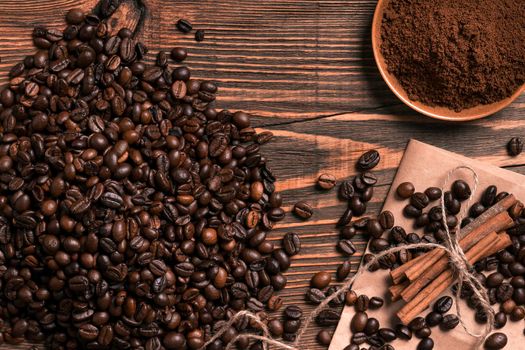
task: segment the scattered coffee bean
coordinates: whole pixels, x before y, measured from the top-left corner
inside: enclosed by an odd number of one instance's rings
[[[461,180],[457,180],[453,183],[452,188],[452,192],[455,198],[461,201],[467,200],[471,195],[471,191],[470,187],[465,181]]]
[[[317,178],[317,183],[318,187],[325,190],[329,190],[335,187],[337,182],[335,176],[334,176],[330,174],[322,174]]]
[[[440,325],[440,328],[445,331],[454,329],[455,328],[459,325],[459,319],[456,315],[452,314],[448,314],[444,316],[442,321]]]
[[[432,338],[424,338],[418,343],[417,350],[432,350],[434,347],[434,340],[433,342]]]
[[[201,29],[200,29],[195,32],[195,40],[198,42],[202,42],[204,40],[205,36],[205,31]]]
[[[311,205],[306,202],[302,201],[300,201],[295,204],[293,208],[293,212],[300,218],[305,220],[310,218],[313,214],[313,209]]]
[[[403,182],[398,186],[396,191],[399,196],[404,199],[408,199],[409,198],[415,193],[415,189],[414,185],[410,182]]]
[[[336,271],[336,276],[338,281],[342,281],[346,279],[350,273],[351,271],[351,264],[348,260],[339,265]]]
[[[191,22],[185,19],[179,19],[176,24],[177,29],[181,32],[184,33],[189,33],[193,28]]]
[[[451,308],[453,304],[453,299],[449,296],[442,296],[434,303],[433,310],[436,312],[443,314],[447,313]]]
[[[315,274],[314,275],[311,280],[311,286],[318,289],[323,289],[327,287],[330,283],[332,278],[330,273],[323,271]]]
[[[498,350],[504,348],[507,344],[508,340],[506,335],[505,334],[500,332],[496,332],[496,333],[491,334],[486,340],[484,345],[486,349],[493,350]]]
[[[512,138],[511,138],[507,145],[507,150],[510,156],[516,156],[522,153],[523,149],[523,142],[522,138],[518,137],[514,137]]]
[[[378,151],[374,150],[370,150],[361,155],[357,162],[357,166],[359,169],[364,171],[373,169],[378,164],[380,160],[380,156]]]
[[[321,330],[317,335],[317,341],[322,345],[327,346],[330,344],[332,337],[331,333],[329,331],[325,330]]]

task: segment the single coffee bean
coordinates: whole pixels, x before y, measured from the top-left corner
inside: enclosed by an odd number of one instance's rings
[[[353,306],[356,302],[358,297],[356,293],[352,290],[350,290],[346,292],[345,297],[345,304],[348,306]]]
[[[176,47],[172,49],[170,53],[171,58],[176,62],[180,62],[184,61],[187,57],[187,50],[181,47]]]
[[[313,209],[311,205],[306,202],[302,201],[300,201],[295,204],[293,208],[293,211],[299,218],[304,219],[310,219],[313,214]]]
[[[368,318],[367,322],[364,329],[364,333],[369,336],[374,334],[379,330],[380,326],[379,321],[375,318]]]
[[[356,311],[361,312],[367,311],[369,307],[370,298],[367,296],[363,294],[359,296],[358,297],[356,301],[355,306]]]
[[[339,321],[341,316],[341,312],[331,309],[325,309],[320,312],[316,318],[316,322],[321,326],[333,326],[337,325]]]
[[[440,324],[443,318],[443,316],[441,313],[434,311],[432,311],[425,317],[426,323],[428,327],[432,327],[436,326]]]
[[[485,191],[484,191],[481,199],[481,203],[486,207],[488,207],[492,206],[495,202],[495,201],[497,194],[497,187],[493,185],[487,187]]]
[[[516,156],[522,153],[523,149],[523,142],[522,138],[518,137],[514,137],[512,138],[511,138],[507,145],[507,149],[510,156]]]
[[[184,19],[179,19],[176,24],[176,26],[179,31],[183,33],[188,33],[193,29],[192,25],[188,20]]]
[[[288,255],[291,256],[295,255],[299,253],[301,248],[301,244],[299,236],[295,233],[288,233],[284,236],[283,241],[283,248]]]
[[[398,338],[405,340],[410,340],[412,337],[412,331],[409,327],[402,324],[398,324],[395,328],[396,334]]]
[[[382,211],[378,217],[378,220],[380,224],[384,230],[391,229],[394,225],[395,221],[394,216],[391,211]]]
[[[201,29],[200,29],[196,31],[195,36],[195,40],[198,42],[202,42],[204,40],[205,36],[205,31]]]
[[[274,319],[268,322],[268,329],[273,336],[276,337],[281,337],[284,332],[284,328],[282,322],[276,319]]]
[[[397,336],[394,330],[389,328],[382,328],[379,330],[379,334],[382,339],[387,342],[390,342],[396,339],[397,337]]]
[[[430,201],[434,201],[439,199],[440,197],[441,199],[442,192],[440,188],[436,187],[430,187],[426,189],[424,193],[428,197]]]
[[[384,300],[382,298],[378,297],[371,297],[369,303],[369,308],[374,310],[377,309],[381,308],[384,304]]]
[[[287,306],[284,311],[284,315],[286,318],[291,319],[297,320],[301,318],[303,314],[302,310],[299,306],[293,305],[289,305],[291,306]]]
[[[366,326],[368,319],[368,315],[364,312],[356,312],[352,318],[350,326],[350,328],[353,333],[362,332],[363,332]]]
[[[440,325],[440,328],[445,331],[450,330],[451,330],[457,327],[459,323],[459,319],[456,315],[452,314],[448,314],[444,316],[442,321]]]
[[[425,318],[421,317],[417,317],[413,319],[408,325],[412,331],[417,331],[425,327],[426,327],[426,323]]]
[[[452,192],[455,198],[461,201],[467,200],[471,195],[471,191],[470,187],[465,181],[461,180],[457,180],[453,183],[452,188]]]
[[[406,206],[405,206],[403,210],[403,213],[406,217],[411,218],[416,218],[420,216],[421,216],[422,212],[421,209],[419,209],[410,204]]]
[[[495,313],[494,322],[494,327],[497,329],[503,328],[506,325],[507,321],[507,317],[504,312],[500,312],[502,311]]]
[[[315,274],[314,275],[311,280],[311,286],[318,289],[323,289],[327,287],[329,285],[331,281],[331,277],[330,273],[323,271]]]
[[[378,164],[380,160],[380,156],[378,151],[374,150],[370,150],[361,155],[357,162],[357,167],[361,170],[370,170],[374,168]]]
[[[351,221],[353,217],[353,213],[351,209],[349,208],[348,207],[338,221],[336,225],[336,226],[341,227],[348,225]]]
[[[416,208],[419,209],[423,209],[429,204],[429,200],[427,196],[423,193],[419,192],[415,192],[410,198],[410,204]]]
[[[426,326],[418,330],[414,333],[416,337],[421,339],[426,338],[428,338],[431,334],[431,330],[430,328]]]
[[[336,271],[337,280],[339,281],[343,281],[344,280],[347,278],[351,271],[351,264],[348,260],[339,265]]]
[[[311,288],[307,291],[306,295],[306,299],[311,302],[315,304],[320,304],[326,297],[325,293],[320,290],[316,288]]]
[[[491,334],[486,340],[484,345],[486,349],[495,350],[501,349],[505,347],[506,346],[508,341],[507,337],[504,333],[498,332]]]
[[[317,335],[317,340],[321,345],[328,346],[330,343],[332,339],[332,336],[330,332],[326,330],[321,330]]]
[[[361,200],[359,196],[355,195],[350,199],[349,203],[349,207],[351,210],[354,216],[359,216],[363,215],[366,211],[367,207],[365,203]]]
[[[335,187],[336,183],[336,177],[330,174],[322,174],[317,178],[317,183],[318,187],[325,190],[329,190]]]
[[[453,304],[453,299],[449,296],[442,296],[434,303],[433,310],[436,312],[443,314],[447,313],[451,308]]]
[[[399,197],[405,199],[409,198],[414,194],[415,190],[415,189],[414,185],[410,182],[404,182],[399,185],[398,186],[396,191]]]
[[[343,181],[339,187],[339,193],[340,197],[344,199],[349,200],[354,196],[355,192],[355,190],[351,182],[352,181]]]
[[[434,340],[433,342],[432,338],[424,338],[418,343],[417,350],[432,350],[434,347]]]
[[[356,248],[354,244],[349,240],[340,240],[337,246],[341,252],[348,256],[352,256],[356,251]]]

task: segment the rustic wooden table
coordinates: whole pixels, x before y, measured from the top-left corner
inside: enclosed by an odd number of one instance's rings
[[[371,50],[370,28],[376,0],[235,0],[135,0],[123,2],[110,24],[115,28],[125,24],[139,29],[141,38],[154,53],[160,49],[169,50],[174,46],[189,47],[190,56],[187,62],[195,77],[211,78],[220,84],[219,107],[247,111],[255,115],[255,125],[262,130],[271,130],[277,137],[263,148],[278,179],[277,187],[284,195],[287,210],[299,199],[310,201],[316,209],[313,218],[305,223],[290,216],[271,234],[277,241],[287,231],[295,231],[301,236],[303,250],[294,258],[292,268],[287,272],[288,286],[281,294],[288,304],[298,304],[311,311],[303,299],[312,273],[322,270],[333,272],[344,259],[335,249],[338,233],[334,225],[346,205],[337,199],[335,191],[321,192],[315,189],[314,181],[321,172],[333,173],[340,181],[355,174],[354,164],[359,155],[370,148],[378,149],[383,159],[375,172],[380,180],[367,214],[377,213],[380,209],[408,140],[413,138],[525,174],[525,155],[513,158],[506,155],[505,144],[513,136],[525,136],[525,96],[497,115],[471,123],[451,124],[429,119],[408,109],[391,93],[377,71]],[[32,28],[37,25],[59,28],[64,27],[63,16],[69,8],[80,7],[87,11],[97,5],[98,0],[2,0],[0,6],[0,83],[5,83],[9,67],[34,51],[31,39]],[[174,27],[179,18],[189,19],[195,27],[206,30],[206,40],[201,43],[195,42],[193,36],[180,34]],[[311,329],[302,345],[316,350],[316,329]],[[366,243],[363,238],[357,238],[356,242],[361,253]],[[352,260],[355,269],[361,256],[357,253]]]

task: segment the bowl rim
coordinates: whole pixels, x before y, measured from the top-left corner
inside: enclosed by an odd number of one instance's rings
[[[504,109],[514,102],[525,90],[525,83],[520,87],[511,95],[503,100],[484,105],[481,105],[465,109],[460,112],[444,107],[433,107],[417,101],[410,100],[395,76],[389,73],[381,51],[381,26],[384,8],[389,0],[378,0],[374,13],[372,21],[371,36],[372,49],[375,63],[383,79],[390,89],[405,105],[422,114],[435,119],[453,122],[469,121],[484,118],[494,114]],[[482,111],[473,112],[469,114],[469,110],[478,109],[482,107]],[[440,113],[433,110],[437,109],[443,112],[447,111],[451,114]],[[393,84],[396,83],[398,87]]]

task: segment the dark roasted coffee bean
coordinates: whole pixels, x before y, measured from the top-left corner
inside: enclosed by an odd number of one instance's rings
[[[415,192],[410,198],[410,204],[416,208],[418,209],[422,209],[426,207],[429,203],[429,199],[426,195],[426,194],[419,192]]]
[[[335,187],[336,183],[336,177],[330,174],[322,174],[317,178],[317,183],[318,187],[325,190],[329,190]]]
[[[396,339],[397,337],[397,336],[394,330],[389,328],[382,328],[379,330],[379,334],[382,339],[386,342],[390,342]]]
[[[354,216],[359,216],[363,215],[366,211],[367,207],[365,203],[361,200],[359,196],[355,195],[350,199],[349,205],[349,209],[350,208]]]
[[[506,335],[505,334],[500,332],[497,332],[492,334],[485,340],[484,347],[491,350],[496,350],[504,348],[507,344],[508,340]]]
[[[419,342],[417,346],[417,350],[432,350],[434,347],[434,341],[431,339],[433,338],[424,338]]]
[[[443,314],[447,313],[451,308],[453,304],[453,299],[449,296],[442,296],[434,303],[433,310],[436,312]]]
[[[332,339],[332,336],[330,332],[326,330],[321,330],[317,335],[317,340],[321,345],[328,346],[330,343]]]
[[[485,207],[489,207],[493,205],[496,201],[495,201],[497,194],[497,187],[493,185],[487,187],[485,191],[484,190],[481,200],[481,202]]]
[[[434,201],[439,199],[440,197],[441,199],[442,192],[440,188],[436,187],[430,187],[426,189],[424,193],[428,197],[430,201]]]
[[[380,160],[380,156],[378,151],[374,150],[370,150],[361,155],[357,162],[357,167],[361,170],[369,170],[373,168],[378,164]]]
[[[299,236],[295,233],[288,233],[284,236],[283,241],[283,248],[288,255],[292,256],[297,254],[300,252],[301,246],[300,240]]]
[[[295,204],[293,208],[293,211],[299,218],[304,219],[309,219],[313,214],[313,209],[311,205],[305,202],[301,201]]]
[[[444,316],[440,326],[441,329],[446,331],[447,330],[451,330],[457,327],[459,323],[459,319],[456,315],[452,314],[448,314]]]
[[[494,327],[497,329],[503,328],[506,325],[507,321],[507,317],[504,312],[500,312],[502,311],[498,312],[497,312],[494,317]]]
[[[395,221],[394,216],[391,211],[382,211],[378,217],[378,220],[380,224],[384,230],[391,229],[394,225]]]
[[[179,19],[177,23],[176,24],[177,29],[181,32],[184,33],[189,33],[193,28],[192,29],[192,24],[187,20],[183,19]]]
[[[379,321],[375,318],[368,318],[364,329],[364,333],[369,336],[374,334],[378,331],[380,326]]]
[[[355,307],[356,311],[361,312],[367,311],[369,306],[370,299],[368,296],[364,295],[360,295],[357,299],[355,305]]]
[[[368,315],[364,312],[356,312],[352,318],[350,325],[350,329],[355,333],[359,332],[363,332],[365,330],[368,320]]]
[[[351,264],[348,260],[339,265],[336,271],[337,280],[339,281],[343,281],[344,280],[347,278],[351,271]]]
[[[434,311],[432,312],[431,312],[425,317],[426,323],[428,327],[434,327],[440,324],[443,318],[443,316],[441,313]]]
[[[341,316],[341,312],[331,309],[326,309],[324,310],[323,310],[318,314],[316,318],[316,322],[321,326],[334,326],[338,323]]]
[[[311,288],[307,291],[306,295],[306,299],[311,302],[315,304],[320,304],[326,297],[325,293],[320,290],[316,288]]]
[[[402,324],[398,324],[395,329],[396,334],[398,338],[405,340],[410,340],[412,337],[412,330],[408,327]]]
[[[369,303],[369,308],[372,309],[378,309],[382,307],[384,303],[384,301],[382,298],[378,297],[371,297]]]
[[[383,227],[379,221],[375,219],[369,219],[367,223],[367,231],[372,237],[377,238],[381,237],[384,231]]]
[[[452,188],[452,192],[455,198],[461,201],[467,200],[471,196],[471,192],[470,187],[465,181],[461,180],[457,180],[453,183]]]
[[[180,62],[184,61],[187,57],[187,53],[186,49],[180,47],[176,47],[172,49],[170,54],[172,59],[177,62]]]
[[[352,181],[343,181],[339,187],[339,195],[344,199],[349,200],[354,196],[355,192],[355,190],[351,182]]]
[[[205,31],[201,29],[200,29],[195,32],[195,40],[198,42],[200,42],[204,40],[205,36]]]
[[[407,217],[411,218],[415,218],[419,217],[422,213],[421,209],[419,209],[410,204],[410,205],[405,206],[403,210],[403,214]]]
[[[302,310],[299,306],[293,305],[286,307],[284,311],[284,316],[289,319],[292,319],[297,320],[301,318],[303,314]]]
[[[348,207],[338,221],[336,226],[341,227],[348,225],[351,221],[353,217],[353,213],[351,209],[349,208]]]
[[[413,319],[408,325],[412,331],[417,331],[425,327],[426,327],[426,323],[425,318],[421,317],[417,317]]]
[[[511,138],[507,145],[507,149],[510,156],[516,156],[522,153],[523,149],[523,142],[522,138],[518,137],[515,137]]]
[[[337,246],[341,252],[348,256],[352,256],[356,251],[356,248],[354,244],[349,240],[340,240]]]

